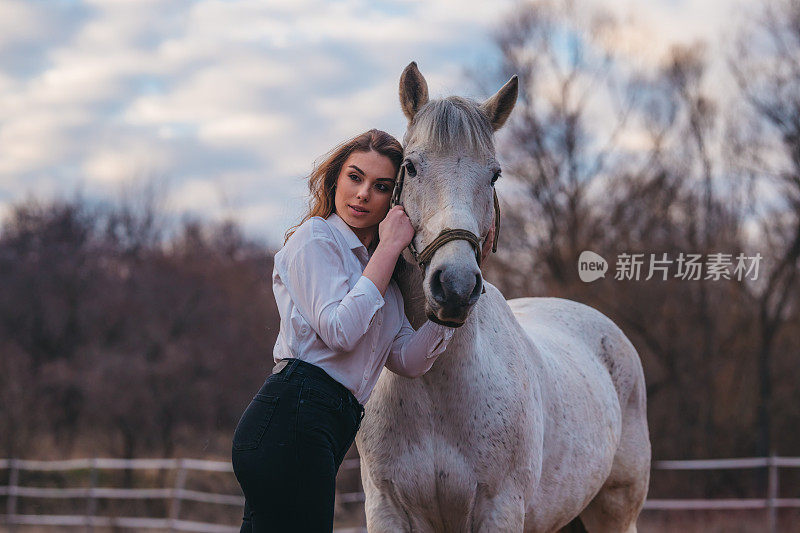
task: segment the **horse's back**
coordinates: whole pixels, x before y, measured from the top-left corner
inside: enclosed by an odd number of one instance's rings
[[[616,324],[604,314],[589,306],[575,301],[559,298],[527,297],[508,300],[508,304],[523,329],[534,344],[540,347],[550,345],[580,353],[589,353],[605,367],[614,385],[622,405],[627,403],[633,393],[638,397],[643,392],[644,380],[640,359],[634,347]],[[546,349],[541,350],[546,354],[551,352]]]

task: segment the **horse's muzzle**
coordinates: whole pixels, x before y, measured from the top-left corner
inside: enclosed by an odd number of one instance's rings
[[[427,281],[427,290],[426,314],[431,321],[451,327],[459,327],[464,323],[471,309],[480,297],[483,281],[479,270],[451,268],[433,270]]]

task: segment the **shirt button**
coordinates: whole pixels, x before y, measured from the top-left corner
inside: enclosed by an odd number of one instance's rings
[[[368,377],[366,376],[364,376],[363,380],[366,381],[368,381]]]

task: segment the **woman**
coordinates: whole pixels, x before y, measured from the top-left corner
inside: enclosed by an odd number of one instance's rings
[[[233,467],[246,499],[242,531],[332,532],[336,473],[359,428],[367,400],[384,366],[397,374],[411,378],[424,374],[447,345],[453,329],[428,321],[415,332],[404,314],[401,293],[391,277],[400,254],[414,236],[414,230],[401,205],[389,209],[395,178],[403,157],[401,144],[387,133],[372,129],[337,147],[310,176],[311,208],[301,224],[288,233],[285,245],[274,257],[273,290],[282,320],[273,356],[277,364],[240,419],[233,438]]]

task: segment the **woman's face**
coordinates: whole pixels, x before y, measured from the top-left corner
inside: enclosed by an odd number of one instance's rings
[[[335,202],[336,213],[359,234],[358,230],[374,230],[385,217],[388,211],[394,184],[396,171],[390,159],[374,151],[364,152],[353,152],[343,165],[336,183]]]

